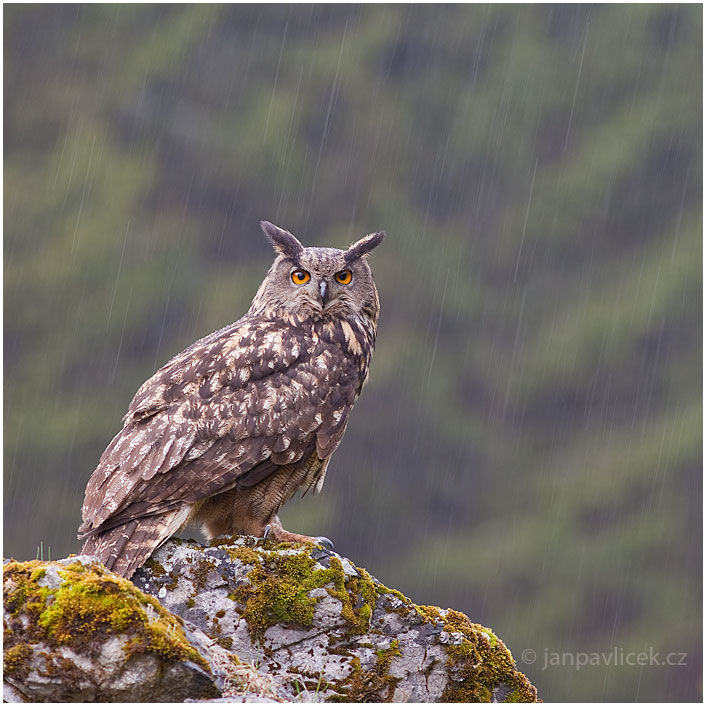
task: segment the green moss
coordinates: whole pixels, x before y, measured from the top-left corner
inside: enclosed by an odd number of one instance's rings
[[[389,675],[389,669],[393,658],[402,654],[399,648],[399,640],[393,640],[389,648],[377,651],[377,658],[374,670],[377,679],[385,684],[385,687],[381,687],[381,690],[387,690],[385,697],[385,701],[391,701],[396,687],[400,679]]]
[[[202,590],[206,585],[208,579],[208,575],[214,568],[213,563],[207,559],[204,558],[199,560],[196,565],[191,567],[191,576],[196,592]],[[175,587],[178,582],[178,577],[175,577]]]
[[[529,689],[523,686],[518,687],[506,698],[505,702],[510,703],[528,703],[537,701],[537,696],[536,689],[530,685]]]
[[[229,597],[244,607],[239,611],[246,621],[252,635],[261,639],[269,626],[280,623],[292,623],[307,627],[312,625],[316,600],[307,594],[315,588],[326,587],[329,594],[338,599],[342,605],[342,614],[348,626],[349,634],[363,634],[368,629],[377,594],[373,580],[367,572],[361,571],[361,577],[346,577],[341,560],[331,556],[329,569],[314,569],[316,562],[310,555],[311,546],[289,543],[284,547],[290,551],[294,548],[303,550],[295,553],[283,554],[279,551],[261,551],[247,550],[256,555],[248,562],[255,565],[248,575],[250,583],[239,587]]]
[[[178,584],[179,578],[179,574],[169,574],[170,578],[170,581],[162,585],[168,592],[174,591]]]
[[[168,591],[173,591],[176,587],[178,583],[178,576],[167,572],[164,566],[152,558],[149,558],[145,563],[145,568],[149,570],[156,579],[164,576],[168,576],[170,580],[166,583],[160,584]]]
[[[413,607],[426,621],[430,622],[435,623],[442,620],[441,612],[439,608],[434,606],[422,606],[414,605]]]
[[[25,678],[28,672],[28,660],[31,658],[33,650],[28,644],[17,644],[5,649],[3,655],[5,675],[20,679]]]
[[[166,573],[166,571],[162,564],[159,563],[152,558],[149,558],[145,563],[145,568],[151,571],[152,574],[156,577],[164,576]]]
[[[224,547],[225,551],[229,554],[232,559],[241,561],[246,564],[250,564],[255,565],[260,563],[261,561],[260,555],[254,550],[248,547]]]
[[[396,596],[402,603],[389,611],[406,616],[413,610],[426,622],[443,626],[444,631],[458,633],[464,636],[464,641],[457,645],[444,644],[449,681],[441,700],[445,702],[487,702],[492,698],[493,688],[504,682],[512,691],[507,701],[534,702],[537,697],[536,690],[522,673],[517,672],[511,653],[492,631],[482,626],[474,624],[462,613],[452,610],[442,610],[434,606],[420,606],[413,603],[401,593],[376,583],[375,588],[378,595],[382,596],[387,594]],[[431,664],[428,673],[434,668]]]
[[[483,631],[488,635],[490,639],[490,643],[491,647],[495,647],[496,646],[498,642],[498,638],[492,631],[487,628],[483,628]]]
[[[401,592],[395,589],[392,589],[379,582],[377,582],[375,586],[376,591],[378,595],[384,595],[389,594],[394,596],[404,602],[409,602],[409,599],[404,596]]]
[[[270,549],[276,552],[286,551],[294,549],[305,549],[310,550],[312,547],[312,545],[305,543],[286,541],[279,542],[273,545],[275,540],[271,538],[264,543],[270,545]]]
[[[25,613],[29,620],[24,636],[19,625],[17,636],[11,626],[5,643],[11,650],[15,642],[36,641],[52,646],[69,645],[77,651],[91,652],[104,635],[121,634],[130,636],[125,648],[129,654],[148,652],[158,655],[167,662],[190,660],[209,670],[209,666],[187,640],[179,620],[163,608],[157,600],[140,592],[132,583],[96,566],[87,569],[78,562],[65,566],[54,564],[63,582],[56,590],[40,586],[36,583],[44,574],[41,570],[50,564],[35,562],[12,562],[5,566],[4,574],[7,606],[14,616]],[[19,656],[21,652],[15,651],[11,655]]]
[[[261,563],[262,559],[260,554],[250,546],[244,546],[241,541],[244,539],[252,545],[256,541],[248,535],[232,535],[230,536],[221,536],[216,538],[209,543],[209,547],[215,547],[220,548],[227,552],[232,559],[241,561],[246,564],[256,564]]]
[[[257,565],[249,574],[248,578],[251,584],[239,587],[230,597],[246,606],[242,613],[253,636],[261,637],[267,628],[277,623],[295,623],[308,627],[312,625],[315,601],[306,594],[313,588],[311,570],[315,562],[307,554],[278,557],[266,567]]]
[[[221,535],[211,540],[208,545],[210,547],[215,547],[220,548],[230,546],[237,543],[243,537],[246,541],[252,539],[249,535],[242,535],[234,534],[232,535]]]
[[[373,668],[368,670],[363,669],[359,657],[353,657],[351,661],[352,673],[336,687],[339,693],[331,696],[326,700],[332,702],[347,702],[358,703],[374,701],[381,702],[391,702],[399,679],[390,675],[389,670],[393,658],[402,654],[399,648],[399,640],[393,640],[389,648],[376,650],[376,662]]]
[[[449,682],[441,698],[441,702],[489,702],[492,698],[493,688],[502,683],[506,684],[512,691],[507,701],[534,702],[538,699],[536,690],[522,673],[517,671],[511,653],[502,642],[488,629],[472,623],[464,614],[449,609],[440,619],[444,621],[445,631],[463,634],[464,641],[456,645],[445,644]]]
[[[342,605],[342,615],[348,627],[348,635],[364,634],[368,631],[372,614],[377,596],[376,586],[369,574],[363,569],[356,569],[360,575],[356,577],[346,577],[340,560],[336,557],[330,557],[330,567],[327,571],[331,580],[334,584],[334,588],[328,588],[328,593],[339,600]]]

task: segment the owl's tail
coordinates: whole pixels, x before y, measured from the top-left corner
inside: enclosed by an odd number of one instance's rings
[[[180,508],[161,514],[135,519],[89,537],[84,544],[82,554],[97,556],[108,569],[129,579],[135,571],[144,564],[151,555],[160,545],[181,528],[189,515],[189,508]]]

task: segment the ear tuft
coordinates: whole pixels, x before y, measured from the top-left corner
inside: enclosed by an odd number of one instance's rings
[[[384,231],[377,232],[367,235],[358,241],[352,244],[344,254],[344,260],[348,263],[352,262],[352,261],[368,254],[383,241],[385,235]]]
[[[260,221],[260,225],[264,233],[270,241],[275,251],[280,254],[297,262],[299,256],[304,248],[300,241],[293,235],[289,232],[267,221]]]

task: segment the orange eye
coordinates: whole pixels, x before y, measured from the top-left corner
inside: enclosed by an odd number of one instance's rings
[[[293,283],[299,285],[305,284],[307,282],[311,279],[310,275],[307,271],[301,270],[296,270],[291,273],[291,278]]]
[[[351,270],[344,270],[336,273],[335,278],[338,283],[346,285],[352,281],[352,274]]]

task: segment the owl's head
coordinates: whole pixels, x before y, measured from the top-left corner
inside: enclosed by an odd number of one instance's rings
[[[293,234],[263,220],[260,225],[273,246],[277,256],[253,301],[250,312],[274,317],[295,316],[300,320],[334,317],[350,318],[364,316],[376,323],[379,311],[379,300],[377,290],[366,257],[384,238],[384,232],[373,233],[352,244],[347,250],[328,248],[304,247]]]

